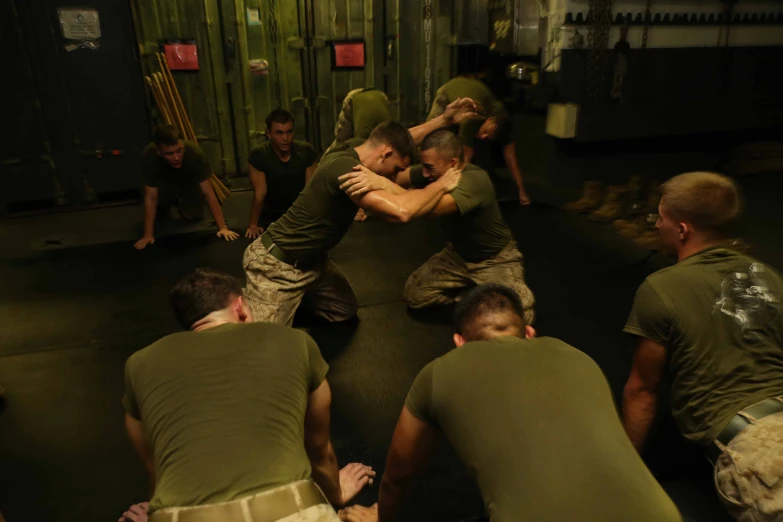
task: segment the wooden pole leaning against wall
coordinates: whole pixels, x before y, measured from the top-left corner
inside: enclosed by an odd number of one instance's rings
[[[145,79],[155,100],[158,109],[162,119],[166,124],[171,124],[171,117],[167,110],[167,109],[161,96],[161,94],[156,85],[150,77],[146,75]]]
[[[162,72],[171,88],[174,97],[174,101],[179,108],[182,115],[186,129],[182,129],[191,141],[197,141],[196,135],[192,123],[186,110],[184,104],[173,77],[173,75],[170,69],[163,53],[157,53],[158,61]]]

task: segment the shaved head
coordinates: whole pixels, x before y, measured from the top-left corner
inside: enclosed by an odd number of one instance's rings
[[[473,341],[486,340],[502,336],[524,337],[526,324],[524,318],[524,307],[518,294],[509,287],[498,284],[483,284],[475,287],[463,295],[455,310],[455,328],[457,333],[467,341]]]

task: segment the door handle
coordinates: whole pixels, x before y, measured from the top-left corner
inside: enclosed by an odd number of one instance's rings
[[[226,68],[229,72],[233,67],[234,63],[237,54],[236,49],[236,40],[232,37],[227,37],[225,43]]]

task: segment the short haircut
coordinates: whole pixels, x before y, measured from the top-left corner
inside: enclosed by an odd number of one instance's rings
[[[157,126],[153,133],[153,141],[159,147],[163,145],[168,146],[173,146],[178,144],[182,137],[180,131],[175,126],[167,124]]]
[[[273,109],[269,114],[266,119],[266,129],[271,130],[273,123],[285,124],[289,122],[294,122],[293,115],[289,111],[282,109]]]
[[[516,327],[518,331],[517,335],[522,336],[526,325],[524,318],[524,307],[518,294],[507,286],[492,283],[479,285],[464,293],[455,309],[454,315],[455,331],[469,341],[490,339],[496,336],[496,331]]]
[[[437,129],[426,136],[420,146],[421,151],[436,149],[441,157],[450,159],[456,157],[461,161],[463,157],[463,144],[461,139],[453,132],[447,129]]]
[[[741,200],[738,188],[734,181],[726,176],[711,172],[692,172],[676,176],[661,185],[661,204],[667,214],[673,219],[691,224],[694,228],[710,237],[723,237],[730,233],[731,228],[741,213]]]
[[[399,122],[391,121],[387,121],[376,126],[371,133],[367,141],[376,144],[388,144],[402,158],[413,158],[416,145],[408,129]]]
[[[199,268],[184,276],[174,287],[170,293],[170,304],[178,321],[186,329],[190,329],[198,321],[215,311],[221,310],[228,306],[233,299],[243,295],[242,285],[238,279],[222,271],[206,268]]]

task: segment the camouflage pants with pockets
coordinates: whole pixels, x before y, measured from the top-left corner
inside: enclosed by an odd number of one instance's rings
[[[347,279],[329,257],[325,256],[309,270],[302,270],[296,267],[282,262],[270,254],[258,238],[245,251],[243,262],[246,275],[245,297],[256,322],[268,322],[291,326],[296,311],[300,304],[315,314],[332,322],[344,321],[352,318],[356,315],[358,307],[356,297]]]
[[[752,424],[736,435],[726,446],[716,442],[723,452],[718,459],[715,469],[715,482],[717,493],[729,513],[739,522],[775,522],[783,521],[783,412],[770,415],[756,420],[740,411],[740,414]]]
[[[486,260],[474,263],[463,260],[451,244],[428,260],[410,275],[405,285],[403,295],[410,308],[418,309],[431,306],[451,304],[462,291],[471,286],[486,283],[497,283],[510,287],[518,293],[524,307],[524,319],[528,325],[532,324],[535,317],[534,308],[535,300],[532,292],[524,282],[523,256],[516,246],[515,242],[511,242],[494,256]]]

